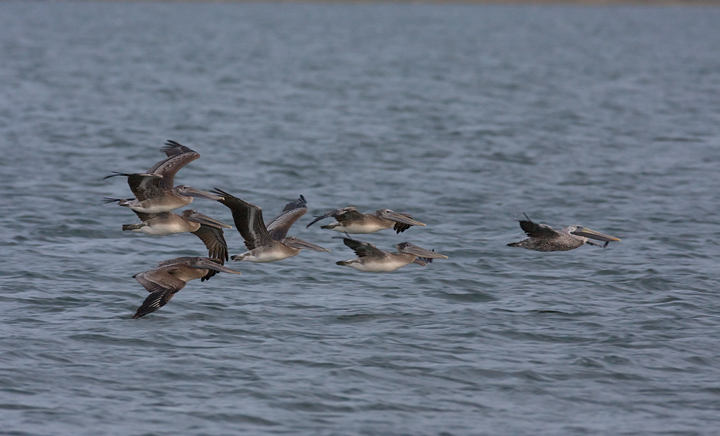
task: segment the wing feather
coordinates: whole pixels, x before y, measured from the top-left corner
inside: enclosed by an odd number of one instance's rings
[[[344,244],[350,248],[355,252],[358,257],[368,257],[383,258],[387,256],[387,254],[381,250],[377,249],[374,245],[367,242],[356,240],[349,238],[343,238]]]
[[[232,213],[235,226],[243,238],[247,249],[251,250],[259,246],[270,245],[275,242],[265,226],[262,215],[262,209],[250,203],[219,189],[215,189],[213,193],[224,198],[220,202],[230,209]]]
[[[205,225],[201,225],[199,229],[193,233],[201,239],[207,248],[209,257],[215,259],[219,260],[221,264],[228,260],[228,253],[227,244],[225,240],[223,230],[221,229]]]
[[[304,196],[300,195],[300,198],[296,201],[287,204],[279,216],[275,218],[267,225],[267,229],[271,237],[277,241],[281,241],[286,237],[290,227],[302,216],[307,213],[307,203]]]

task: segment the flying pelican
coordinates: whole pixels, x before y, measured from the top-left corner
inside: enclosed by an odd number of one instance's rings
[[[392,228],[399,234],[412,226],[425,226],[425,224],[412,219],[411,215],[405,214],[397,213],[389,209],[381,209],[373,213],[362,214],[354,207],[346,207],[344,208],[330,211],[321,216],[317,216],[306,228],[323,219],[330,217],[335,218],[336,222],[320,227],[323,229],[328,229],[340,232],[355,234],[364,234],[373,233],[382,230]]]
[[[396,270],[411,263],[415,263],[424,266],[432,261],[432,259],[442,258],[447,259],[447,256],[416,246],[408,242],[404,242],[396,245],[397,253],[390,253],[379,250],[373,245],[367,242],[360,241],[349,238],[343,238],[344,244],[354,250],[359,257],[351,260],[335,262],[337,265],[346,266],[365,272],[387,272]]]
[[[216,260],[200,257],[181,257],[160,262],[156,268],[137,274],[133,276],[150,294],[136,311],[133,320],[155,311],[167,304],[176,293],[185,287],[188,281],[200,278],[203,282],[219,272],[238,274],[242,273],[223,266]]]
[[[286,237],[289,227],[308,210],[303,196],[296,202],[288,204],[281,215],[273,220],[270,224],[270,231],[265,225],[262,215],[262,209],[219,189],[214,189],[213,193],[222,197],[219,201],[231,210],[235,226],[243,238],[248,251],[242,254],[232,256],[231,260],[240,261],[244,260],[257,263],[273,262],[297,255],[303,249],[325,252],[329,250],[293,237]]]
[[[191,209],[183,211],[181,215],[170,212],[165,212],[154,214],[150,214],[134,211],[142,222],[135,224],[122,224],[122,230],[142,233],[152,235],[163,236],[178,233],[189,232],[199,237],[208,249],[209,257],[219,260],[222,265],[228,258],[228,251],[222,228],[230,228],[232,227]]]
[[[543,252],[560,251],[568,251],[579,247],[586,243],[590,245],[602,247],[606,247],[610,241],[620,241],[620,239],[587,228],[579,225],[574,225],[566,227],[558,231],[546,225],[534,223],[525,213],[526,220],[519,221],[521,227],[530,238],[514,243],[510,243],[506,246],[515,247],[519,247]],[[606,242],[603,245],[591,242],[588,238]]]
[[[135,197],[130,199],[104,198],[106,203],[116,202],[121,206],[128,207],[138,212],[147,213],[159,213],[166,212],[189,205],[195,196],[218,201],[219,197],[186,185],[173,186],[175,174],[184,166],[200,157],[200,154],[174,141],[167,141],[166,146],[161,149],[169,157],[157,163],[145,173],[135,173],[135,174],[115,172],[103,179],[118,176],[126,176],[130,187]]]

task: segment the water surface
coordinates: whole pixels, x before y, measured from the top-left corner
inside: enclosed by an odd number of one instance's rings
[[[1,291],[0,354],[0,433],[18,435],[312,434],[317,435],[610,435],[635,434],[712,435],[720,428],[720,307],[718,265],[720,250],[720,10],[712,8],[551,7],[470,5],[75,3],[1,2],[0,7],[0,189]],[[112,171],[143,172],[164,156],[158,150],[170,138],[197,150],[203,156],[179,172],[176,181],[203,189],[220,187],[262,207],[268,219],[303,193],[311,210],[290,233],[333,250],[329,253],[308,252],[275,264],[231,263],[243,276],[218,275],[208,282],[191,281],[165,308],[138,321],[130,318],[147,293],[131,276],[169,258],[205,254],[200,241],[190,234],[155,238],[122,233],[120,225],[137,221],[130,211],[99,202],[103,196],[127,197],[129,189],[120,178],[101,180]],[[429,225],[397,235],[388,231],[363,237],[384,250],[406,240],[450,256],[425,268],[411,265],[391,274],[365,274],[334,265],[354,254],[317,225],[306,229],[312,215],[350,204],[367,211],[386,207],[410,214]],[[593,247],[547,254],[505,247],[524,236],[517,223],[523,212],[555,228],[578,223],[623,239],[604,250]],[[198,199],[192,207],[230,223],[230,212],[220,204]],[[226,232],[231,255],[244,251],[239,233]]]

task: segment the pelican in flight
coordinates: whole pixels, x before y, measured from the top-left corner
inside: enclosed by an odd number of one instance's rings
[[[399,234],[412,226],[425,226],[425,224],[412,219],[411,215],[398,213],[388,209],[381,209],[373,213],[362,214],[354,207],[348,207],[330,211],[321,216],[317,216],[306,228],[323,219],[330,217],[335,218],[336,222],[320,227],[323,229],[328,229],[340,232],[352,234],[363,234],[374,233],[381,230],[392,228]]]
[[[579,225],[574,225],[566,227],[558,231],[544,224],[538,224],[532,221],[525,213],[526,220],[519,221],[521,227],[530,238],[514,243],[507,244],[507,246],[514,247],[519,247],[532,250],[544,252],[559,251],[566,251],[574,249],[586,244],[597,246],[605,248],[612,241],[621,241],[618,238],[601,233]],[[606,244],[598,244],[591,241],[589,239],[604,241]]]
[[[222,265],[228,258],[228,251],[222,228],[230,228],[232,227],[191,209],[183,211],[181,215],[170,212],[151,214],[134,211],[142,222],[135,224],[122,224],[122,230],[142,233],[152,235],[163,236],[178,233],[189,232],[199,237],[208,249],[209,257],[219,260]]]
[[[307,212],[306,202],[303,196],[298,201],[288,204],[280,215],[276,218],[266,227],[263,220],[261,208],[219,189],[215,189],[213,193],[221,197],[219,201],[231,210],[235,226],[243,238],[248,251],[242,254],[232,256],[231,259],[235,261],[248,261],[258,263],[273,262],[297,255],[303,249],[325,252],[329,250],[304,241],[298,238],[286,236],[291,225],[301,216]]]
[[[350,260],[336,262],[337,265],[346,266],[365,272],[388,272],[396,270],[411,263],[415,263],[424,266],[432,262],[432,259],[442,258],[447,259],[447,256],[414,245],[408,242],[404,242],[396,245],[397,253],[389,253],[380,250],[370,243],[348,238],[343,238],[344,244],[354,250],[358,258]]]
[[[200,278],[203,282],[219,272],[223,272],[241,275],[240,272],[225,267],[217,260],[200,257],[180,257],[160,262],[156,268],[137,274],[133,276],[150,294],[137,310],[132,319],[136,319],[153,312],[166,305],[177,292],[184,288],[188,281]]]
[[[116,202],[121,206],[128,207],[137,212],[148,213],[159,213],[166,212],[189,205],[195,197],[204,198],[219,201],[219,197],[186,185],[173,186],[175,174],[187,164],[199,158],[200,154],[174,141],[168,141],[161,150],[166,154],[167,158],[157,163],[145,173],[135,173],[135,174],[115,172],[103,179],[118,176],[126,176],[131,190],[136,198],[125,199],[109,198],[104,199],[106,203]]]

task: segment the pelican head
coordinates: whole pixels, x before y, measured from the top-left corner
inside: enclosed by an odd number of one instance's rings
[[[173,188],[173,192],[178,195],[188,197],[195,197],[208,199],[217,201],[223,199],[223,197],[217,196],[207,192],[199,190],[195,188],[185,185],[178,185]]]
[[[389,209],[381,209],[376,211],[376,216],[390,220],[398,222],[409,225],[418,226],[425,226],[425,224],[420,222],[413,219],[407,215],[398,213],[393,211]]]
[[[399,253],[403,253],[412,254],[419,257],[433,259],[433,258],[440,259],[440,258],[447,259],[448,257],[430,250],[425,249],[414,245],[408,242],[402,242],[404,243],[397,244],[396,247]]]

